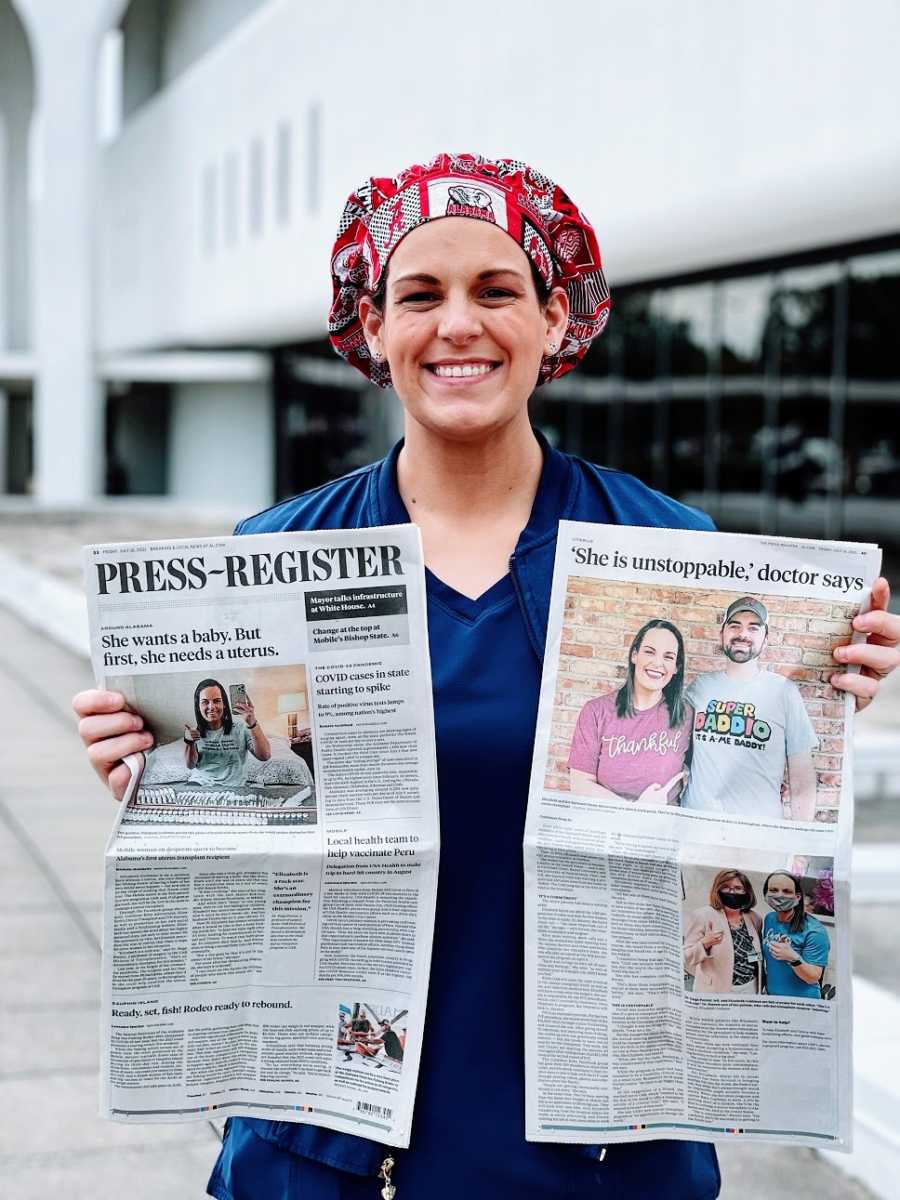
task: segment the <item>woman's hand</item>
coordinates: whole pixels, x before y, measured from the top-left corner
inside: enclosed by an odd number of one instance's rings
[[[860,664],[861,672],[850,674],[840,673],[831,677],[831,683],[837,689],[855,695],[857,712],[863,710],[877,694],[881,681],[900,664],[900,617],[887,611],[890,598],[890,590],[887,580],[881,576],[872,587],[871,610],[854,618],[852,624],[854,631],[868,634],[868,642],[838,646],[833,653],[834,658],[841,664]]]
[[[193,743],[200,739],[201,736],[199,728],[185,724],[183,736],[184,741]]]
[[[74,696],[72,703],[76,715],[80,718],[78,729],[80,737],[87,748],[88,758],[95,771],[117,800],[121,800],[130,780],[130,771],[122,760],[129,755],[147,751],[153,744],[153,736],[145,731],[143,718],[128,709],[125,697],[119,693],[91,689]]]
[[[788,939],[769,942],[768,948],[770,955],[778,961],[789,962],[795,961],[799,956],[796,950]]]
[[[702,945],[707,952],[722,942],[724,935],[723,931],[715,931],[710,929],[702,939]]]
[[[644,804],[655,804],[664,805],[668,803],[668,796],[675,783],[686,779],[686,773],[682,771],[674,775],[670,780],[663,784],[651,784],[639,795],[638,802]]]
[[[256,724],[255,708],[249,698],[245,700],[236,702],[233,707],[233,711],[241,717],[249,727]]]

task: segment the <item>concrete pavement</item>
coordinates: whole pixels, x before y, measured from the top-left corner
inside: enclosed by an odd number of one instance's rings
[[[97,1111],[100,916],[102,896],[102,850],[114,813],[80,749],[67,699],[90,682],[90,667],[0,609],[0,693],[3,697],[3,771],[0,786],[0,1186],[4,1200],[43,1200],[52,1195],[72,1200],[105,1200],[126,1195],[131,1200],[192,1200],[205,1194],[205,1183],[218,1149],[218,1135],[209,1124],[133,1127],[100,1121]]]

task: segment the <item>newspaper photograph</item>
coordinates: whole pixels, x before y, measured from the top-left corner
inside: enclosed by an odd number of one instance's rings
[[[851,640],[851,619],[867,607],[882,554],[872,545],[561,522],[558,540],[524,846],[526,881],[526,1136],[533,1141],[600,1143],[667,1138],[715,1141],[739,1137],[849,1150],[851,1125],[851,977],[848,892],[853,813],[851,747],[852,700],[830,687],[835,645]]]
[[[150,752],[127,760],[133,775],[106,847],[102,989],[101,1115],[125,1122],[179,1121],[241,1115],[315,1124],[397,1146],[408,1146],[423,1031],[434,918],[439,841],[435,754],[421,541],[415,525],[382,528],[86,547],[85,559],[92,655],[98,686],[121,693],[155,739]]]

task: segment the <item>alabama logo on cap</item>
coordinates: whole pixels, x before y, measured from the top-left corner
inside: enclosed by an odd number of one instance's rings
[[[481,219],[498,225],[502,228],[507,229],[505,197],[500,190],[480,181],[474,182],[445,177],[431,181],[427,184],[429,213],[431,217],[443,216],[461,216]]]

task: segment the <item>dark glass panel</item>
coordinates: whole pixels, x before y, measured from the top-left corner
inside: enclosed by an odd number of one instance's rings
[[[722,396],[719,427],[721,491],[759,493],[763,481],[762,460],[765,438],[762,432],[763,428],[764,400],[762,395],[751,393],[737,393]]]
[[[276,492],[279,497],[294,494],[339,477],[383,455],[389,447],[394,435],[386,411],[399,403],[393,394],[361,383],[355,372],[340,363],[328,347],[310,344],[309,350],[284,349],[275,354],[274,388],[276,419]]]
[[[692,397],[680,397],[671,401],[670,420],[670,486],[673,496],[679,497],[687,493],[702,491],[705,485],[706,469],[706,434],[707,418],[705,396]]]
[[[778,369],[781,376],[798,375],[828,378],[832,375],[835,315],[834,310],[836,285],[839,273],[838,265],[831,263],[807,268],[798,268],[785,272],[778,278],[771,302],[770,317],[770,330],[778,349]]]
[[[295,494],[341,476],[363,464],[365,460],[366,429],[360,394],[303,383],[280,410],[280,453],[278,495]]]
[[[900,431],[898,425],[896,405],[888,402],[870,401],[855,401],[848,406],[845,440],[847,449],[848,493],[879,500],[900,498]]]
[[[586,354],[577,369],[580,373],[595,377],[603,377],[611,373],[613,356],[612,350],[617,334],[619,307],[618,302],[614,300],[612,312],[607,326],[603,333],[592,342]]]
[[[660,295],[659,311],[668,329],[668,366],[670,374],[675,377],[687,377],[706,376],[714,350],[713,337],[713,285],[707,283],[692,286],[672,287]]]
[[[161,495],[168,490],[168,453],[171,401],[171,388],[169,384],[149,383],[132,383],[124,386],[110,387],[106,398],[105,429],[105,491],[107,495]]]
[[[765,371],[764,352],[772,286],[770,276],[756,276],[726,281],[720,288],[721,368],[723,375],[746,375],[761,377]]]
[[[609,406],[604,403],[575,403],[568,406],[564,441],[562,445],[578,447],[574,452],[592,462],[604,465],[608,460],[608,426]]]
[[[538,402],[532,404],[532,421],[544,434],[551,444],[594,463],[608,466],[609,460],[608,436],[609,432],[609,405],[604,403],[592,403],[573,400],[554,402],[552,398],[552,390],[541,389],[549,394]]]
[[[787,394],[782,394],[779,407],[779,426],[774,436],[770,433],[762,439],[766,454],[774,455],[776,492],[778,496],[800,503],[812,495],[828,495],[835,477],[839,480],[842,475],[840,453],[830,437],[830,417],[827,399],[815,392],[798,390]]]
[[[900,338],[898,334],[898,315],[900,311],[900,250],[876,255],[861,256],[850,261],[848,352],[848,376],[849,380],[875,380],[892,381],[900,385]]]
[[[624,405],[623,422],[622,459],[618,466],[622,469],[648,482],[652,482],[654,469],[653,447],[655,430],[657,423],[656,402],[642,399],[628,398]]]
[[[34,447],[34,406],[31,390],[10,390],[7,395],[6,466],[6,490],[11,494],[26,494],[32,491]]]
[[[811,496],[839,493],[843,473],[840,444],[834,440],[835,429],[831,421],[832,379],[835,368],[835,309],[841,268],[835,262],[787,270],[777,277],[771,301],[768,332],[773,353],[774,387],[770,416],[776,424],[761,430],[759,440],[769,492],[798,504]]]
[[[619,301],[614,312],[616,323],[615,334],[623,340],[623,366],[625,378],[633,380],[648,380],[655,377],[658,369],[657,358],[657,339],[658,319],[653,302],[654,294],[648,291],[637,291],[631,293]]]

